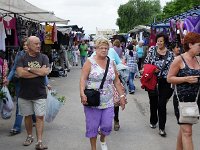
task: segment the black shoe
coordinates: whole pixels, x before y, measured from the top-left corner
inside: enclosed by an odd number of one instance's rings
[[[136,92],[133,90],[128,93],[130,94],[134,94]]]
[[[150,122],[149,126],[153,129],[157,128],[156,127],[156,124],[151,124]]]
[[[166,137],[166,134],[165,130],[161,130],[160,128],[159,133],[162,137]]]
[[[22,132],[15,130],[17,129],[11,129],[10,132],[10,136],[13,136],[21,133]]]

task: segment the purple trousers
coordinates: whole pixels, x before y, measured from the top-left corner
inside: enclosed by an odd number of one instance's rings
[[[98,133],[99,127],[101,132],[101,133],[106,136],[110,134],[112,130],[112,123],[114,116],[114,107],[107,108],[105,109],[101,109],[95,108],[84,106],[84,110],[86,119],[86,137],[90,138],[95,137],[99,134]]]

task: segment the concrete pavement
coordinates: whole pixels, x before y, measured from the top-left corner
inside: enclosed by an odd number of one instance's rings
[[[133,95],[128,95],[128,103],[125,110],[120,112],[120,123],[121,127],[119,131],[113,131],[109,137],[108,135],[107,141],[109,150],[175,150],[176,144],[176,138],[178,130],[174,113],[173,108],[172,100],[169,101],[167,107],[168,111],[166,128],[167,136],[166,138],[161,137],[158,133],[158,128],[152,130],[149,126],[149,107],[147,94],[144,90],[140,88],[140,83],[138,78],[135,81],[136,89],[136,93]],[[80,68],[79,66],[71,69],[71,73],[68,73],[68,77],[50,78],[50,82],[60,95],[64,95],[67,99],[66,103],[61,109],[59,113],[55,119],[52,123],[45,123],[44,136],[44,141],[48,146],[50,150],[90,150],[90,146],[89,141],[85,136],[85,118],[82,105],[81,106],[79,95],[79,88]],[[22,146],[23,141],[25,140],[26,134],[23,124],[23,129],[22,133],[15,136],[9,136],[9,131],[13,124],[14,118],[14,111],[12,118],[8,120],[4,120],[0,119],[0,150],[30,150],[34,149],[34,142],[31,146],[27,147]],[[200,134],[200,129],[199,124],[194,125],[193,139],[194,139],[195,150],[200,150],[200,144],[199,140]],[[97,149],[100,150],[99,138],[98,137]],[[35,134],[35,127],[34,129],[34,136]]]

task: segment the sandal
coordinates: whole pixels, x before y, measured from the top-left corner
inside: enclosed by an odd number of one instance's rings
[[[16,135],[20,133],[20,131],[18,131],[15,129],[11,129],[10,132],[10,136],[12,136]]]
[[[28,146],[32,143],[34,139],[33,136],[28,136],[24,142],[23,144],[24,146]]]
[[[48,149],[48,147],[41,142],[38,142],[35,147],[36,150],[41,150]]]

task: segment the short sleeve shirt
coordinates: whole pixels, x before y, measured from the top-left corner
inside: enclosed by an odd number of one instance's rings
[[[38,76],[40,77],[30,78],[20,78],[20,86],[19,97],[24,99],[29,100],[46,99],[47,97],[45,82],[45,76]],[[39,53],[36,57],[32,57],[27,53],[24,55],[19,57],[17,64],[17,67],[25,67],[36,68],[40,68],[44,65],[46,65],[48,68],[49,66],[49,61],[47,56],[43,54]]]
[[[85,45],[81,44],[80,47],[80,55],[83,56],[87,56],[87,51],[88,47],[87,44],[83,44]]]

